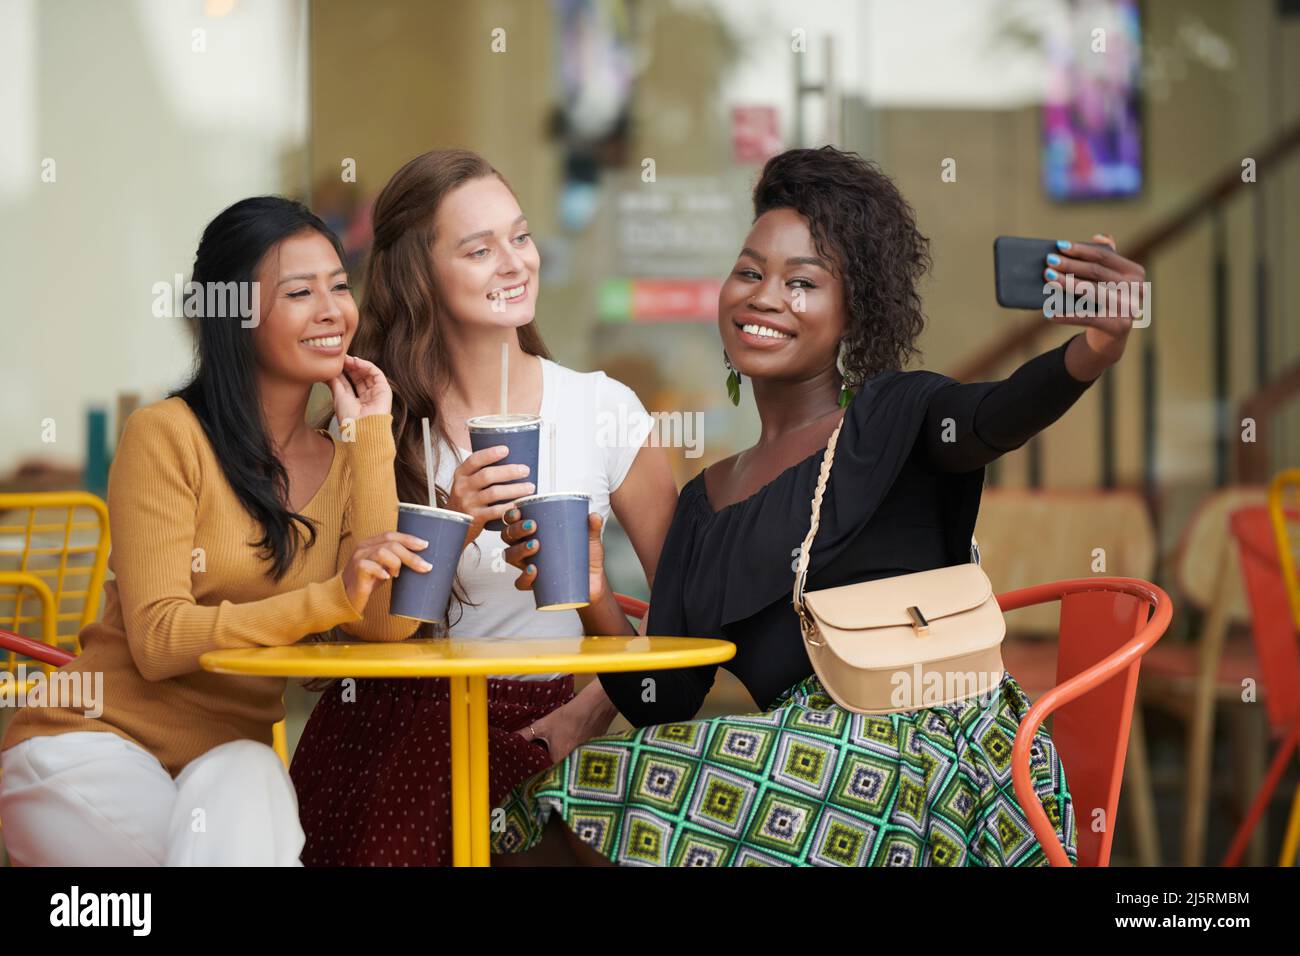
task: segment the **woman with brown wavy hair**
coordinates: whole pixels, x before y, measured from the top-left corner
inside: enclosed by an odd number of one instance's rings
[[[449,618],[451,637],[522,635],[539,638],[582,635],[590,615],[619,613],[611,592],[582,610],[537,612],[531,593],[517,588],[499,535],[484,525],[503,516],[517,497],[553,491],[521,465],[498,465],[504,446],[469,453],[468,419],[498,411],[501,344],[509,346],[509,408],[555,424],[563,454],[554,463],[558,489],[587,493],[602,523],[613,508],[651,583],[677,494],[664,451],[643,445],[652,423],[634,392],[601,372],[577,373],[552,361],[534,321],[541,261],[516,197],[504,178],[481,156],[463,149],[426,152],[403,166],[382,190],[373,209],[374,242],[369,259],[356,354],[385,367],[392,388],[398,498],[420,502],[427,496],[421,418],[428,417],[434,433],[437,504],[473,516]],[[349,681],[328,687],[311,716],[291,766],[306,840],[302,861],[309,865],[450,864],[449,701],[445,679]],[[490,792],[495,803],[515,784],[562,758],[583,741],[606,730],[616,712],[597,681],[574,697],[572,674],[500,676],[489,680]],[[609,441],[608,421],[636,422],[630,434]],[[538,472],[548,477],[553,448],[542,440]],[[422,625],[416,636],[431,636],[431,625]]]

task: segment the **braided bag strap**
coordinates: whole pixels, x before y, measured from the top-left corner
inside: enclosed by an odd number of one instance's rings
[[[801,546],[798,558],[793,595],[793,605],[799,617],[803,633],[807,636],[815,633],[815,625],[804,603],[804,594],[812,544],[819,526],[820,508],[833,463],[835,449],[843,424],[843,417],[832,434],[823,457],[816,488],[812,502],[810,526]]]

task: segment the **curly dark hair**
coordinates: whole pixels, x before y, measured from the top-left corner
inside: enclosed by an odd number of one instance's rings
[[[826,146],[816,149],[792,149],[769,158],[753,191],[754,219],[775,208],[790,208],[807,218],[817,253],[832,264],[833,272],[842,279],[847,317],[844,339],[843,369],[845,382],[851,388],[881,372],[901,369],[921,351],[914,345],[925,324],[917,284],[930,267],[929,241],[916,227],[914,212],[891,179],[876,165],[855,153]]]

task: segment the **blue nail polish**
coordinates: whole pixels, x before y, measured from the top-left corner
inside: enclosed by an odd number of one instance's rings
[[[525,531],[530,531],[534,530],[535,526],[535,522],[531,519],[524,522],[523,527]]]
[[[1047,280],[1054,280],[1058,278],[1058,274],[1055,269],[1048,268],[1045,273]]]
[[[1058,248],[1063,251],[1068,250],[1071,246],[1071,242],[1064,240],[1058,240],[1056,244]]]
[[[527,550],[534,550],[537,546],[537,542],[534,540],[527,543]]]
[[[1059,256],[1053,253],[1047,255],[1046,260],[1049,265],[1055,266],[1060,264],[1061,260]]]
[[[530,575],[535,574],[536,570],[535,565],[529,564],[526,569],[526,573]]]

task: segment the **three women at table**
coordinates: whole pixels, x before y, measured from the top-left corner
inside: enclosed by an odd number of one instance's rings
[[[762,712],[704,720],[696,716],[714,680],[716,667],[600,676],[602,687],[635,730],[591,740],[511,793],[492,846],[502,862],[656,865],[1040,865],[1046,860],[1011,787],[1011,746],[1029,702],[1012,675],[1003,674],[996,696],[880,717],[852,713],[834,704],[813,673],[792,603],[793,560],[809,526],[811,502],[827,440],[844,421],[810,559],[809,591],[969,561],[985,466],[1055,421],[1123,351],[1133,317],[1054,318],[1087,330],[1023,365],[1004,381],[965,385],[928,371],[902,372],[923,326],[917,283],[929,266],[927,245],[906,202],[886,175],[854,154],[828,148],[786,152],[768,161],[754,191],[754,224],[719,296],[719,328],[729,374],[751,383],[763,427],[755,446],[703,470],[682,489],[649,602],[649,633],[727,638],[738,650],[726,667],[744,683]],[[1072,859],[1077,824],[1064,769],[1046,731],[1039,730],[1030,762],[1034,789]],[[1061,242],[1047,279],[1072,272],[1076,283],[1141,279],[1141,268],[1109,249]],[[521,525],[517,510],[507,515],[507,557],[530,585],[533,529]],[[589,633],[626,633],[620,614],[591,619]],[[598,594],[605,589],[599,538],[592,535],[592,578]]]
[[[438,504],[473,516],[449,617],[451,636],[461,639],[501,635],[543,638],[581,635],[592,612],[618,613],[612,594],[604,594],[600,609],[539,612],[530,593],[516,588],[499,533],[483,528],[525,494],[563,490],[590,495],[592,512],[603,519],[615,512],[651,583],[677,494],[663,449],[643,446],[651,421],[634,392],[601,372],[579,373],[552,361],[534,319],[540,287],[540,256],[519,203],[505,179],[480,156],[465,150],[438,150],[418,156],[397,171],[375,201],[373,237],[355,352],[383,367],[393,386],[397,484],[403,502],[428,498],[421,418],[429,418],[434,436]],[[326,688],[307,724],[291,765],[307,839],[302,861],[309,865],[449,865],[451,861],[449,684],[445,679],[372,680]],[[489,680],[489,789],[493,801],[608,727],[616,712],[598,681],[574,696],[573,675],[501,675]],[[499,411],[501,343],[509,345],[509,411],[536,414],[555,427],[559,456],[543,431],[537,476],[522,467],[497,465],[504,447],[469,452],[468,419]],[[604,422],[636,422],[634,430],[610,443]]]
[[[297,202],[265,196],[238,202],[217,216],[204,230],[192,272],[199,300],[197,368],[190,382],[171,397],[129,416],[110,473],[108,504],[114,536],[103,618],[81,632],[82,654],[62,672],[104,676],[98,717],[82,706],[27,707],[14,718],[3,743],[0,818],[9,855],[16,864],[69,866],[188,864],[298,865],[303,840],[292,783],[271,744],[273,725],[283,717],[283,679],[218,675],[200,669],[199,655],[214,649],[285,645],[336,627],[362,640],[395,641],[409,636],[409,622],[387,615],[389,580],[402,568],[428,568],[418,553],[426,543],[397,533],[390,389],[376,366],[347,354],[358,322],[338,240],[322,221]],[[327,383],[351,441],[338,441],[306,425],[305,410],[313,383]],[[247,314],[211,308],[231,288],[258,310]]]
[[[352,699],[331,687],[314,712],[294,760],[292,784],[268,745],[285,681],[204,674],[196,660],[206,649],[286,644],[335,628],[366,640],[404,640],[414,623],[387,615],[388,580],[403,567],[425,569],[419,540],[394,533],[397,499],[421,501],[425,484],[418,420],[429,416],[438,434],[438,503],[473,516],[450,625],[452,635],[628,633],[603,572],[602,525],[613,508],[652,583],[651,632],[728,637],[739,649],[730,667],[763,709],[758,714],[695,720],[717,668],[603,676],[573,699],[571,676],[491,681],[491,796],[507,809],[494,849],[518,860],[673,865],[818,864],[1040,864],[1044,858],[1010,789],[1010,744],[1028,702],[1010,674],[994,699],[871,718],[837,708],[813,677],[790,602],[792,549],[801,541],[823,446],[842,416],[844,425],[811,563],[812,590],[966,561],[986,464],[1056,420],[1124,349],[1130,317],[1071,320],[1088,328],[1000,382],[962,385],[930,372],[903,372],[923,324],[916,284],[929,265],[926,243],[893,183],[859,157],[829,148],[786,152],[769,162],[755,191],[755,224],[720,295],[719,325],[731,377],[752,382],[763,428],[756,446],[700,472],[676,500],[663,454],[633,439],[610,448],[596,439],[601,414],[650,422],[633,393],[600,373],[581,375],[551,362],[533,323],[539,260],[513,192],[482,158],[460,150],[428,153],[399,170],[380,197],[358,355],[346,355],[359,323],[333,235],[301,205],[269,197],[237,203],[208,225],[195,260],[195,283],[254,282],[265,291],[255,326],[213,316],[199,320],[199,367],[187,388],[130,418],[111,474],[109,504],[116,537],[104,619],[82,633],[84,654],[64,670],[105,673],[104,716],[94,721],[68,707],[23,711],[4,740],[0,809],[10,853],[17,863],[296,863],[407,863],[448,863],[450,786],[446,681],[359,681]],[[511,407],[556,422],[565,452],[555,463],[560,488],[591,494],[592,605],[576,613],[539,615],[527,593],[538,548],[510,502],[543,486],[489,450],[468,454],[467,418],[494,410],[501,340],[511,347]],[[1046,732],[1040,732],[1032,766],[1035,790],[1072,854],[1075,818],[1063,769]],[[1140,277],[1140,268],[1112,251],[1065,243],[1055,267],[1081,281]],[[303,424],[312,383],[329,382],[344,441]],[[599,738],[618,708],[637,729]],[[482,529],[504,514],[505,537]]]

